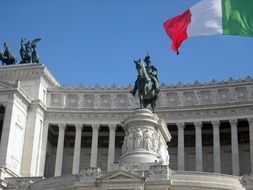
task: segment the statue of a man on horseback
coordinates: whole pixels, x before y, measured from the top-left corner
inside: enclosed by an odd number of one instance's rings
[[[140,108],[147,108],[150,103],[153,112],[154,112],[156,107],[156,103],[159,91],[159,81],[157,77],[157,69],[152,65],[150,56],[148,54],[144,59],[144,63],[141,59],[137,60],[134,60],[138,74],[133,90],[131,90],[132,95],[134,96],[138,90],[138,94],[140,103]],[[144,64],[145,62],[146,66]]]

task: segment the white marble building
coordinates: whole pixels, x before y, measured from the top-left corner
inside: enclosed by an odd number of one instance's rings
[[[85,184],[82,178],[87,178],[88,174],[100,174],[99,170],[93,168],[101,168],[102,173],[108,171],[99,178],[102,189],[121,189],[117,185],[109,188],[109,184],[114,183],[123,179],[123,183],[138,184],[127,189],[188,189],[188,186],[205,189],[210,186],[214,189],[243,189],[243,186],[250,190],[253,179],[250,174],[253,170],[253,78],[247,77],[242,80],[214,81],[203,83],[168,85],[162,84],[156,114],[163,119],[172,137],[171,142],[167,143],[170,160],[169,168],[162,165],[159,169],[151,167],[148,181],[143,175],[128,172],[124,170],[115,170],[114,166],[122,156],[122,147],[125,135],[121,122],[130,115],[139,105],[138,99],[129,94],[132,87],[98,87],[88,88],[83,86],[75,87],[61,86],[44,65],[38,64],[20,64],[0,67],[0,185],[0,189],[26,189],[26,185],[34,183],[38,189],[44,189],[43,181],[53,185],[46,189],[57,189],[56,184],[62,184],[70,189],[93,189],[90,187],[84,188]],[[151,181],[158,178],[153,174],[162,169],[162,173],[158,182]],[[102,184],[107,184],[107,188]],[[165,180],[164,184],[161,180]]]

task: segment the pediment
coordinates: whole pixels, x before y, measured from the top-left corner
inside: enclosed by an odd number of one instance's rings
[[[118,181],[116,182],[125,181],[143,181],[144,179],[144,177],[140,175],[139,175],[136,173],[132,173],[125,171],[115,171],[103,177],[102,178],[103,181],[111,181],[109,182]]]
[[[0,79],[0,90],[12,89],[17,87],[17,85],[15,84],[4,81],[1,81]]]

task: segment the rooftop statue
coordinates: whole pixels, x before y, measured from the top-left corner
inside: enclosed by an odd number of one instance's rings
[[[20,50],[21,62],[20,62],[21,64],[26,63],[39,63],[39,58],[36,48],[36,43],[42,39],[38,38],[35,39],[31,41],[33,42],[27,41],[27,40],[22,38],[21,41],[21,46]]]
[[[140,108],[147,108],[150,103],[153,112],[154,112],[156,107],[156,103],[159,91],[159,81],[157,77],[157,70],[152,64],[151,59],[149,55],[147,55],[144,59],[144,63],[141,59],[137,60],[133,60],[136,65],[137,73],[138,73],[133,90],[131,90],[132,95],[135,96],[135,95],[138,90],[138,94],[140,103]],[[146,66],[144,64],[145,62]]]
[[[6,64],[7,65],[17,64],[16,63],[16,59],[15,57],[11,52],[6,42],[4,42],[4,49],[3,54],[1,51],[0,54],[0,60],[2,61],[2,65]]]

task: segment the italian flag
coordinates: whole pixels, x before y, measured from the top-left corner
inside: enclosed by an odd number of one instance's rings
[[[167,33],[173,42],[171,48],[178,53],[179,53],[178,49],[184,40],[196,36],[214,35],[223,34],[232,35],[249,36],[253,37],[253,0],[202,0],[187,10],[182,14],[172,18],[168,20],[164,23],[164,27]]]

